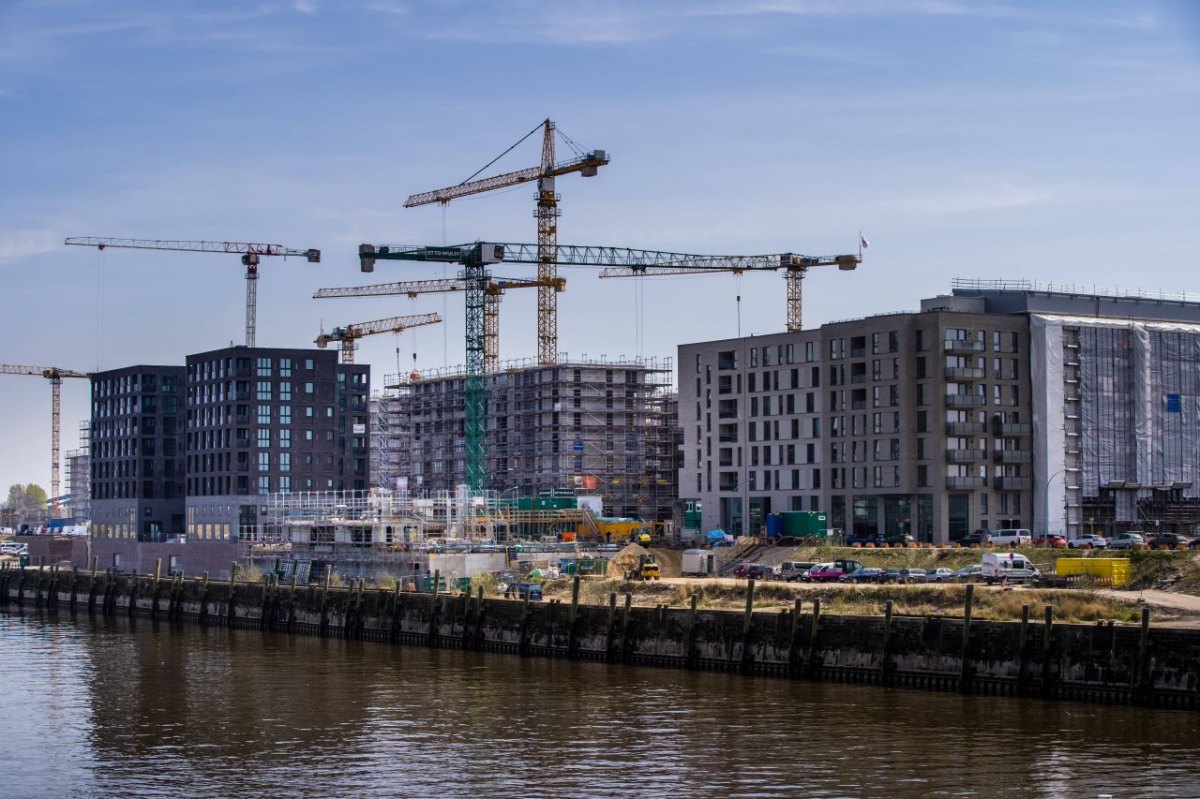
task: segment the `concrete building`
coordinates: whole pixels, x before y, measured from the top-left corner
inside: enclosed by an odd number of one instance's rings
[[[679,434],[672,415],[674,400],[670,392],[670,363],[651,360],[575,361],[568,359],[554,367],[511,363],[487,378],[486,473],[490,490],[529,496],[545,490],[566,488],[603,497],[604,514],[662,521],[672,519],[677,490]],[[421,493],[452,491],[465,480],[464,377],[463,373],[427,373],[414,380],[411,376],[390,385],[395,397],[388,425],[391,429],[411,431],[411,438],[389,456],[397,461],[398,474],[411,491]]]
[[[680,409],[684,438],[683,496],[701,501],[704,526],[742,534],[761,532],[767,513],[816,508],[829,512],[830,526],[860,536],[911,534],[923,541],[949,541],[974,529],[1012,526],[1068,533],[1166,529],[1193,533],[1200,529],[1200,299],[1177,295],[1113,292],[1012,281],[955,281],[952,294],[922,301],[920,310],[828,324],[817,330],[680,346]]]
[[[91,376],[90,476],[92,537],[102,539],[159,542],[184,533],[185,478],[184,459],[185,394],[184,389],[185,371],[182,366],[148,366],[142,365],[96,373]]]
[[[248,348],[239,346],[187,356],[187,471],[186,530],[189,541],[232,541],[252,537],[258,522],[260,498],[276,492],[368,490],[370,483],[369,456],[369,366],[338,363],[337,353],[311,350]]]
[[[1019,422],[1028,403],[1028,371],[1020,354],[1027,349],[1026,321],[1020,316],[989,316],[945,303],[921,313],[898,313],[827,325],[818,330],[680,346],[680,408],[684,439],[683,494],[701,501],[705,529],[719,527],[735,534],[758,534],[770,513],[799,510],[828,510],[830,526],[861,537],[908,535],[929,541],[964,535],[973,528],[1017,524],[1029,510],[1028,430],[1012,429],[993,435],[993,424]]]

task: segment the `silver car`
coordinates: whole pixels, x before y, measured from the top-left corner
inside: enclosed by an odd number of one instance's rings
[[[1143,535],[1136,532],[1126,532],[1108,540],[1108,549],[1131,549],[1140,548],[1145,542]]]

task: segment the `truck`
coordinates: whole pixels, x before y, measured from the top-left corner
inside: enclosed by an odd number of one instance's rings
[[[989,585],[999,582],[1033,580],[1040,576],[1039,570],[1022,554],[1013,552],[1001,553],[985,552],[982,557],[981,566],[981,577]]]
[[[639,561],[634,567],[626,571],[624,577],[627,580],[657,580],[661,577],[659,565],[653,555],[644,554],[639,556]]]
[[[710,576],[715,575],[717,571],[714,552],[706,549],[687,549],[682,553],[681,562],[681,572],[683,576]]]

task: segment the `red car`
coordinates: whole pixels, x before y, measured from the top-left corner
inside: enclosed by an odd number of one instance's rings
[[[1067,547],[1067,541],[1065,537],[1061,535],[1053,533],[1041,533],[1034,536],[1032,540],[1032,545],[1037,546],[1062,549]]]

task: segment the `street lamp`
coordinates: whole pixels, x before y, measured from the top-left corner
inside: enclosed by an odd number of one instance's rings
[[[1049,514],[1050,512],[1048,500],[1050,487],[1055,478],[1061,475],[1065,475],[1066,467],[1061,467],[1046,478],[1043,488],[1042,497],[1045,501],[1046,525],[1047,529],[1043,531],[1043,534],[1048,534],[1050,525]],[[1068,508],[1066,494],[1066,488],[1064,484],[1064,510],[1063,523],[1064,527],[1069,527],[1068,518]],[[1069,536],[1069,529],[1064,529],[1063,534]]]

